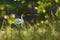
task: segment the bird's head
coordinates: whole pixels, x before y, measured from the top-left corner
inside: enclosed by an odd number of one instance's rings
[[[24,14],[21,14],[21,16],[24,16]]]

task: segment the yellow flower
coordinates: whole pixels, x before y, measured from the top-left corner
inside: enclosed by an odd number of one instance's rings
[[[43,9],[43,13],[47,12],[45,11],[47,10]]]
[[[15,18],[15,14],[11,14],[11,18]]]
[[[59,12],[60,11],[60,7],[58,7]]]
[[[47,25],[48,21],[48,20],[46,20],[45,22]]]
[[[55,0],[56,3],[60,2],[58,1],[60,0]]]
[[[25,3],[25,1],[21,1],[21,3]]]
[[[29,7],[27,8],[32,8],[32,5],[30,4],[26,5]]]
[[[42,19],[41,23],[43,24],[44,22]]]
[[[46,13],[45,18],[49,18],[49,17]]]
[[[8,20],[8,23],[11,24],[14,22],[12,20]]]
[[[6,15],[5,14],[4,19],[7,19],[10,18]]]
[[[38,9],[38,7],[35,7],[35,9]]]
[[[16,1],[18,0],[13,0]]]

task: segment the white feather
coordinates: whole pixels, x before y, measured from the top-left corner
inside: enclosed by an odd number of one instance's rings
[[[15,19],[14,25],[15,24],[23,24],[24,23],[23,16],[24,15],[21,15],[21,19],[19,18]]]

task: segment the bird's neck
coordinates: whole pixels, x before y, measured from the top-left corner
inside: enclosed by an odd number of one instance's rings
[[[23,19],[23,16],[21,16],[21,19]]]

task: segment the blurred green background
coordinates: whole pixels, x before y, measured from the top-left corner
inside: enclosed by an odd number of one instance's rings
[[[0,40],[60,40],[60,0],[0,0]],[[21,25],[14,25],[13,23],[15,19],[19,17],[20,18],[22,13],[23,15],[24,13],[24,23],[22,28]]]

